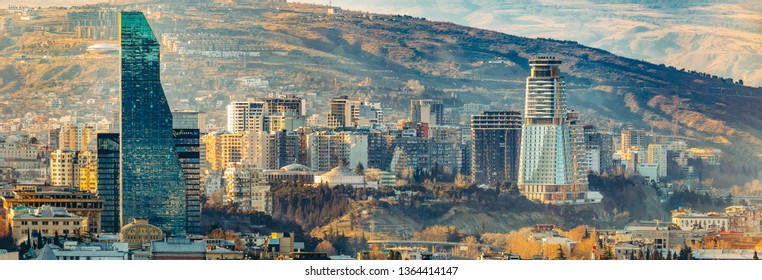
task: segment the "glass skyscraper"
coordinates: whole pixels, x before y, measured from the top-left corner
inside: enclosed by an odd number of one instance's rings
[[[101,215],[101,228],[103,232],[112,233],[118,233],[121,227],[120,214],[120,178],[119,174],[120,166],[119,162],[120,156],[119,134],[113,133],[99,133],[97,136],[97,176],[98,174],[97,186],[98,196],[104,200],[103,209]]]
[[[172,115],[160,82],[160,47],[144,15],[140,12],[121,12],[119,16],[119,26],[121,50],[121,149],[122,223],[137,218],[147,218],[150,223],[159,227],[169,234],[180,235],[186,234],[186,206],[185,179],[173,138]]]

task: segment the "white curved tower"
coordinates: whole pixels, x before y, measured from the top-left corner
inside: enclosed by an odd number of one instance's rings
[[[562,61],[553,57],[538,57],[530,59],[531,73],[526,80],[526,92],[523,124],[522,128],[518,182],[519,191],[530,199],[546,203],[575,203],[585,201],[588,186],[584,174],[579,174],[579,164],[577,147],[576,143],[578,139],[572,126],[573,119],[569,119],[569,112],[566,102],[565,84],[559,70]]]

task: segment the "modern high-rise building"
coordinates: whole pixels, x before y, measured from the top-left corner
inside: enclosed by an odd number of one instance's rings
[[[80,151],[87,150],[94,150],[94,146],[96,138],[96,134],[95,127],[88,125],[67,123],[61,127],[58,133],[59,141],[58,145],[59,149],[64,150]]]
[[[331,128],[356,127],[359,116],[361,102],[358,100],[351,100],[346,96],[342,96],[337,98],[333,98],[330,102],[330,109],[327,116],[328,124],[327,126]]]
[[[121,51],[121,160],[122,212],[121,223],[138,218],[147,218],[151,224],[158,226],[169,234],[186,235],[186,184],[183,169],[179,159],[173,136],[173,124],[172,115],[160,81],[160,46],[145,17],[142,12],[120,12],[119,17],[119,28]]]
[[[521,137],[521,113],[516,111],[486,111],[481,114],[471,116],[471,168],[473,180],[478,184],[488,184],[495,186],[507,182],[515,182],[518,176],[519,152]]]
[[[50,175],[52,185],[57,186],[73,188],[78,188],[83,191],[96,192],[97,188],[97,168],[96,155],[90,151],[83,151],[57,150],[51,153],[50,164]]]
[[[201,220],[201,204],[200,173],[200,151],[199,112],[191,111],[176,111],[172,113],[173,117],[173,135],[178,157],[183,167],[185,182],[186,211],[187,223],[186,229],[188,234],[201,234],[200,222]]]
[[[265,114],[265,102],[233,102],[227,106],[227,130],[233,133],[241,133],[245,131],[263,131],[263,118]]]
[[[240,162],[242,158],[243,148],[242,142],[243,134],[230,133],[226,131],[204,135],[201,139],[205,147],[205,156],[206,160],[210,165],[210,169],[218,171],[221,173],[226,168],[229,163],[235,163]]]
[[[283,97],[265,98],[263,100],[265,104],[265,113],[268,115],[274,115],[297,116],[304,116],[306,112],[306,105],[305,101],[301,98],[293,96],[287,96]]]
[[[248,211],[255,211],[264,212],[268,214],[272,213],[272,199],[270,193],[270,186],[265,177],[262,173],[250,167],[240,164],[236,164],[226,168],[224,173],[225,191],[224,204],[236,204],[241,210]]]
[[[245,164],[256,168],[266,170],[279,169],[284,166],[295,163],[299,153],[299,137],[296,132],[284,130],[269,132],[256,132],[248,131],[243,134],[241,142],[242,150],[240,161]]]
[[[668,155],[669,153],[666,145],[653,143],[648,145],[647,155],[646,159],[646,163],[651,164],[657,164],[657,175],[659,178],[663,178],[667,176],[668,160]]]
[[[530,199],[546,203],[574,203],[586,201],[588,186],[586,181],[581,181],[578,166],[576,135],[572,130],[566,99],[565,85],[559,70],[562,61],[553,57],[538,57],[530,59],[531,73],[526,80],[526,90],[523,125],[521,135],[521,144],[518,177],[518,185],[520,192]]]
[[[121,210],[120,201],[121,197],[120,176],[120,155],[119,134],[113,133],[102,133],[97,135],[97,173],[98,177],[97,184],[97,190],[98,196],[104,200],[101,218],[101,227],[103,232],[112,233],[117,233],[121,230],[120,214]]]
[[[620,140],[621,142],[620,146],[622,151],[634,151],[645,152],[648,145],[646,131],[642,130],[634,129],[625,129],[621,131],[621,136]]]
[[[601,150],[603,143],[601,135],[593,125],[587,125],[583,127],[584,131],[585,151],[585,161],[589,172],[597,173],[601,173],[602,169],[601,168],[602,157],[601,156]]]
[[[308,164],[313,171],[320,172],[326,172],[338,166],[346,165],[350,168],[353,168],[360,164],[365,167],[369,166],[368,160],[369,156],[369,135],[365,133],[335,132],[314,132],[306,137],[306,152],[308,155]]]
[[[411,100],[410,109],[410,121],[414,123],[426,123],[430,125],[428,126],[444,125],[444,109],[442,100],[422,99],[418,100]]]

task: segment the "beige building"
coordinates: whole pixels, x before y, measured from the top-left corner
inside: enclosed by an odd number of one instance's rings
[[[206,260],[240,260],[244,259],[244,252],[240,251],[233,251],[225,248],[216,248],[212,250],[206,251],[205,256]]]
[[[61,128],[59,134],[59,149],[64,150],[80,151],[89,150],[95,150],[95,140],[97,136],[95,127],[91,125],[73,124],[64,124]]]
[[[33,208],[26,206],[19,206],[11,209],[9,216],[14,239],[18,240],[24,238],[30,233],[38,232],[45,236],[53,236],[57,233],[62,236],[77,236],[81,234],[87,233],[88,218],[69,213],[64,207],[53,207],[45,205],[38,208]]]
[[[217,132],[219,133],[209,134],[201,138],[201,141],[205,144],[206,150],[206,159],[210,164],[211,169],[221,171],[227,167],[229,163],[236,163],[241,161],[242,153],[242,134],[235,134],[227,132]]]
[[[694,230],[721,231],[727,231],[730,227],[730,218],[723,213],[717,213],[713,212],[705,213],[697,213],[689,209],[672,210],[672,223],[687,231]]]
[[[236,165],[227,168],[224,173],[225,193],[224,204],[237,204],[239,209],[263,212],[268,214],[272,212],[272,202],[270,192],[270,186],[265,177],[262,173],[249,167],[242,165]]]
[[[651,164],[657,164],[657,174],[659,178],[663,178],[667,176],[668,154],[668,149],[665,145],[652,143],[648,145],[646,163]]]
[[[101,215],[103,208],[104,199],[100,198],[95,193],[85,192],[65,191],[60,189],[30,188],[23,187],[13,192],[13,197],[8,197],[3,200],[4,207],[8,209],[20,206],[26,206],[36,208],[46,205],[65,208],[66,210],[79,216],[83,216],[88,218],[88,231],[91,233],[99,233],[101,230]]]
[[[646,131],[637,129],[625,129],[621,131],[621,139],[620,137],[621,145],[621,150],[626,151],[630,150],[641,151],[645,151],[647,146],[647,135]]]
[[[147,219],[133,219],[132,222],[123,226],[120,232],[121,240],[123,242],[127,242],[130,250],[139,249],[146,243],[163,240],[165,236],[159,227],[149,224]]]
[[[51,182],[53,186],[76,188],[84,191],[97,192],[97,153],[90,151],[81,151],[55,150],[50,157],[50,170]]]

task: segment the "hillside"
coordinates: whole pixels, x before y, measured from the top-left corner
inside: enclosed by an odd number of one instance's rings
[[[552,54],[564,60],[562,70],[566,78],[571,106],[582,114],[582,120],[605,130],[627,122],[654,132],[656,137],[672,135],[677,123],[679,135],[695,144],[723,148],[726,167],[756,177],[756,170],[743,170],[739,167],[755,166],[762,151],[762,111],[758,110],[762,89],[747,87],[703,74],[681,71],[671,67],[621,57],[571,41],[532,39],[486,30],[404,16],[371,14],[341,10],[337,15],[327,15],[324,7],[302,4],[206,4],[194,6],[167,5],[162,7],[147,5],[121,8],[162,10],[149,16],[155,33],[189,34],[218,41],[230,40],[248,47],[285,51],[287,55],[264,55],[245,59],[178,54],[165,49],[163,55],[163,82],[173,109],[193,108],[210,112],[209,122],[224,126],[223,106],[231,99],[263,96],[272,93],[315,93],[309,113],[321,113],[327,99],[342,94],[383,100],[391,118],[405,117],[408,99],[420,97],[442,98],[452,107],[471,102],[491,104],[494,109],[521,109],[523,104],[524,80],[529,70],[527,58],[540,54]],[[65,55],[82,54],[87,45],[101,42],[73,39],[73,34],[61,28],[65,19],[65,10],[42,10],[42,19],[25,22],[17,21],[17,26],[47,25],[51,31],[0,35],[0,56],[29,55],[27,59],[3,59],[0,63],[0,110],[7,117],[20,116],[28,110],[50,117],[78,112],[110,115],[105,104],[113,101],[118,92],[117,55],[70,57]],[[271,82],[268,90],[254,90],[241,87],[236,78],[259,75]],[[97,105],[82,109],[76,103],[92,98]],[[423,87],[407,87],[410,80],[418,81]],[[11,106],[11,101],[23,100],[25,106]],[[62,106],[50,111],[59,99]]]
[[[759,22],[762,10],[756,1],[744,0],[704,0],[682,1],[640,0],[515,1],[486,0],[478,1],[455,0],[446,2],[434,0],[334,0],[333,4],[341,7],[371,12],[405,14],[437,20],[450,21],[463,25],[499,31],[515,35],[577,41],[586,45],[607,50],[617,55],[645,60],[736,79],[742,79],[747,85],[762,86],[762,70],[759,66],[762,61],[762,26]],[[324,0],[299,0],[305,2],[327,4]],[[427,9],[435,5],[438,9]]]

